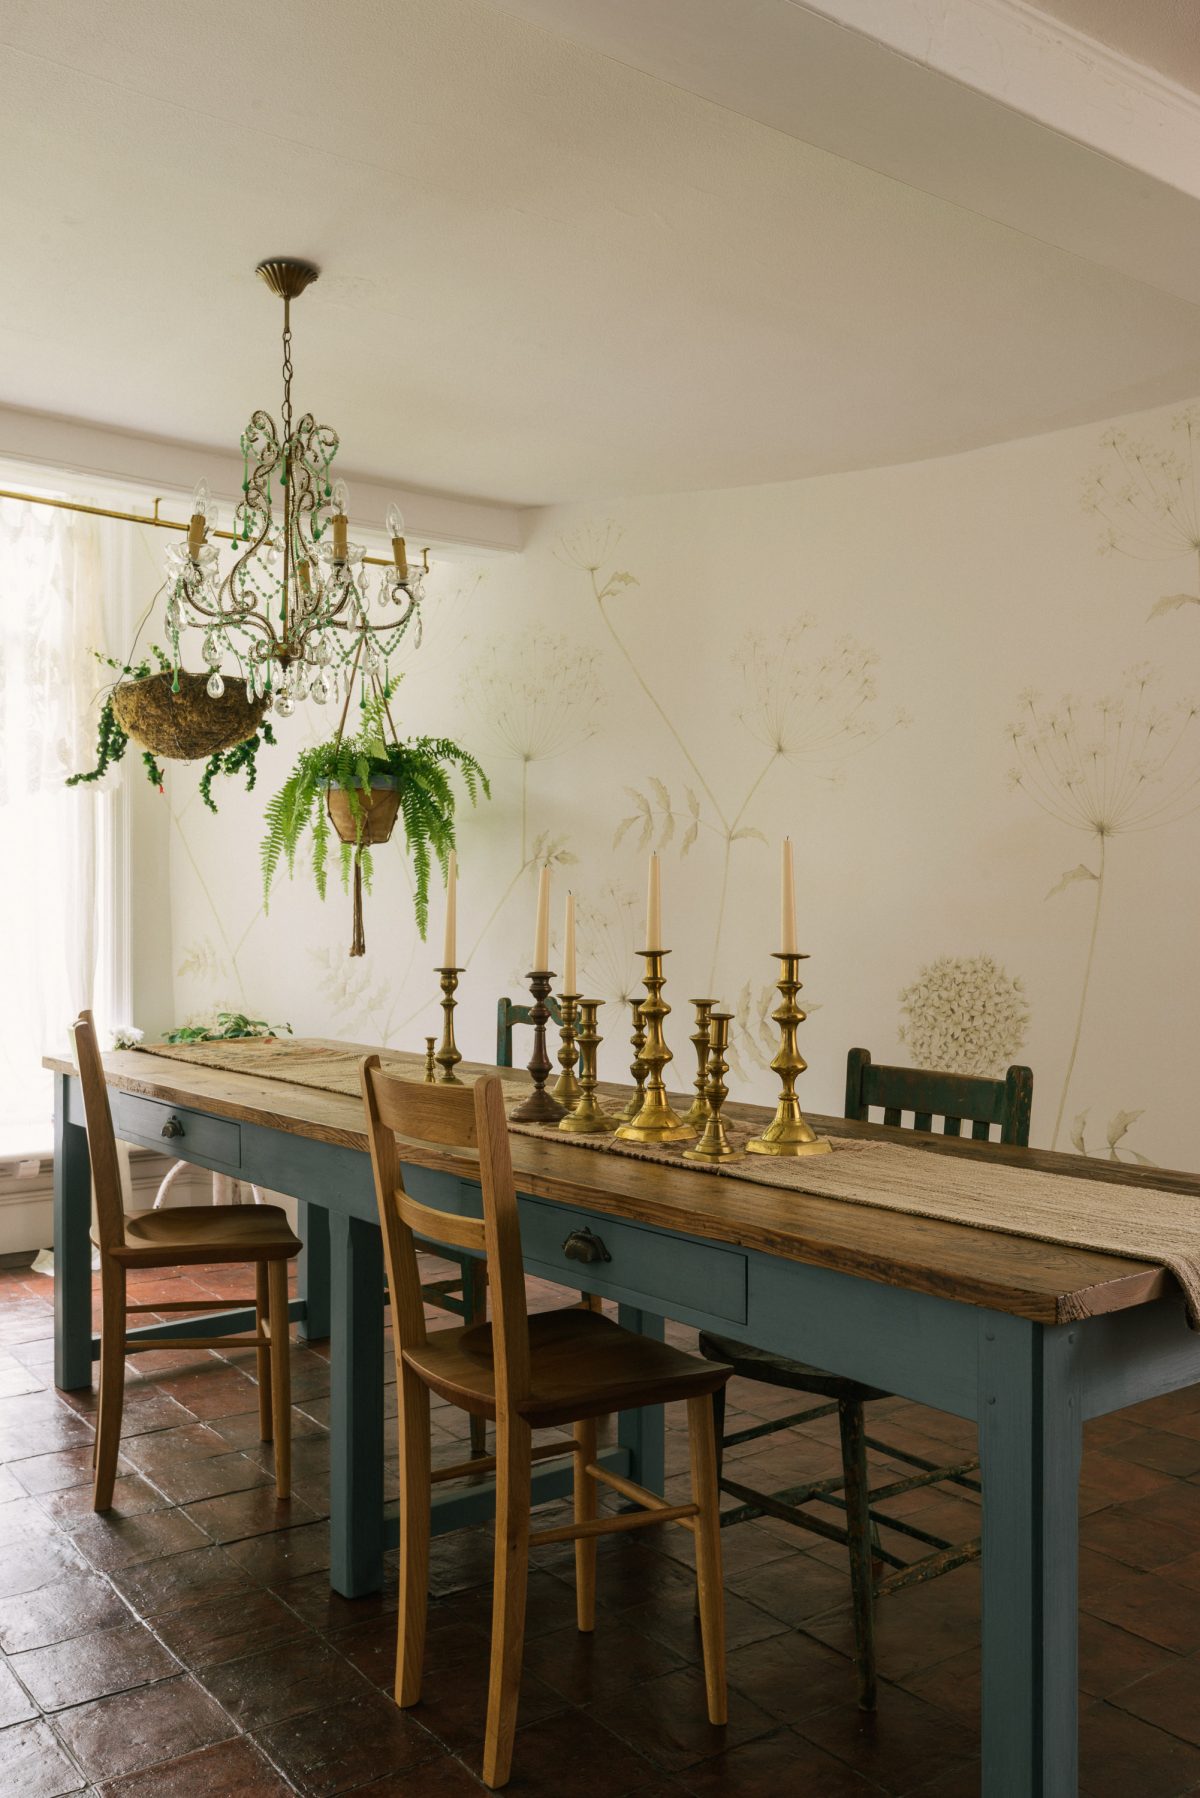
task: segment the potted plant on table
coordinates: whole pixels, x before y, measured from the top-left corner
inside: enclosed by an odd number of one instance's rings
[[[414,911],[422,940],[427,929],[430,871],[435,858],[444,873],[449,852],[455,845],[455,793],[449,776],[457,770],[473,805],[481,792],[490,798],[489,780],[474,756],[449,739],[423,736],[400,740],[389,710],[395,684],[378,682],[362,700],[359,728],[350,736],[345,735],[346,709],[334,737],[302,751],[284,785],[267,805],[265,833],[261,847],[265,907],[282,859],[292,875],[300,840],[311,831],[313,873],[319,897],[326,897],[331,825],[339,840],[343,889],[354,886],[354,919],[351,956],[365,953],[361,891],[370,889],[373,847],[389,839],[398,817],[402,819],[414,876]]]

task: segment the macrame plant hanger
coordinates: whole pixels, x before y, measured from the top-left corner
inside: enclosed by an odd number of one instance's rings
[[[389,841],[399,811],[400,793],[397,787],[377,788],[369,787],[357,794],[357,808],[349,790],[330,783],[326,793],[326,812],[341,842],[353,847],[353,918],[350,957],[361,957],[365,952],[362,862],[362,849]],[[365,637],[360,637],[335,738],[335,758],[341,747]],[[385,687],[380,682],[377,672],[372,670],[369,677],[373,690],[380,699],[394,743],[398,738]]]

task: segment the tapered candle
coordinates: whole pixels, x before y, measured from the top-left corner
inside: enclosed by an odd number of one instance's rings
[[[444,945],[442,967],[452,968],[457,966],[456,951],[456,899],[457,865],[456,851],[451,849],[448,859]]]
[[[566,900],[564,943],[564,969],[562,991],[573,995],[576,991],[576,945],[575,904],[573,892],[568,892]]]
[[[660,864],[658,855],[652,852],[649,863],[645,950],[659,951],[662,947]]]
[[[550,870],[547,864],[542,866],[539,876],[534,954],[532,972],[549,972],[549,920]]]
[[[784,837],[782,850],[780,951],[790,955],[797,953],[793,851],[790,837]]]

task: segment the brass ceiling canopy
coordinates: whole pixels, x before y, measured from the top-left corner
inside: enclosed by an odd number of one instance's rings
[[[263,260],[255,271],[275,296],[286,301],[294,300],[312,283],[318,279],[320,271],[313,263],[299,259],[282,257]]]

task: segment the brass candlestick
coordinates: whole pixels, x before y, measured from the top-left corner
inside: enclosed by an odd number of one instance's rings
[[[439,975],[443,997],[441,1002],[444,1018],[442,1041],[435,1058],[442,1069],[440,1084],[462,1084],[453,1070],[462,1059],[455,1043],[453,1017],[458,976],[463,970],[459,968],[440,968],[436,970]]]
[[[579,1062],[579,1042],[574,1028],[580,999],[580,994],[564,993],[559,996],[561,1021],[558,1060],[562,1071],[553,1089],[553,1097],[569,1111],[578,1103],[582,1088],[575,1071]]]
[[[437,1079],[436,1066],[436,1037],[430,1036],[425,1039],[426,1044],[424,1080],[425,1083],[436,1083]]]
[[[534,1086],[533,1092],[511,1115],[514,1120],[555,1123],[564,1115],[564,1108],[544,1086],[553,1065],[548,1054],[546,1040],[546,1026],[550,1013],[545,1001],[551,991],[553,976],[550,971],[533,971],[527,976],[535,1003],[530,1009],[530,1019],[534,1029],[534,1052],[527,1066]]]
[[[635,1082],[635,1091],[620,1116],[625,1121],[632,1121],[637,1118],[644,1102],[644,1087],[647,1073],[647,1069],[640,1056],[646,1042],[646,1033],[642,1011],[642,999],[634,998],[629,1001],[633,1023],[633,1029],[630,1039],[634,1052],[634,1060],[629,1070]]]
[[[619,1119],[604,1112],[594,1095],[597,1082],[597,1050],[601,1039],[597,1026],[597,1013],[602,1001],[584,999],[580,1000],[581,1025],[577,1038],[582,1051],[582,1063],[580,1081],[581,1095],[575,1108],[560,1120],[559,1131],[573,1133],[611,1133],[617,1129]]]
[[[706,1093],[709,1062],[711,1048],[710,1023],[714,1008],[719,1002],[714,999],[693,999],[688,1002],[694,1006],[696,1014],[696,1030],[690,1039],[696,1049],[698,1069],[695,1081],[696,1097],[682,1120],[702,1132],[706,1126],[710,1115]]]
[[[664,985],[663,960],[668,951],[656,949],[642,951],[646,964],[644,980],[648,995],[641,1003],[641,1015],[648,1036],[638,1058],[647,1070],[643,1103],[635,1119],[621,1125],[616,1134],[620,1139],[655,1144],[688,1140],[696,1135],[695,1129],[678,1118],[667,1101],[662,1069],[674,1058],[666,1044],[662,1024],[671,1009],[660,996]]]
[[[770,1066],[780,1075],[782,1091],[774,1118],[761,1135],[747,1143],[747,1152],[785,1157],[830,1153],[831,1145],[827,1139],[818,1137],[804,1117],[794,1090],[796,1079],[808,1067],[797,1046],[797,1030],[808,1014],[796,1003],[796,995],[800,989],[799,963],[808,956],[785,952],[775,952],[781,964],[781,976],[778,982],[782,1002],[771,1015],[780,1025],[781,1045]]]
[[[719,1161],[737,1156],[738,1150],[729,1142],[721,1113],[728,1092],[723,1077],[728,1068],[726,1058],[732,1014],[714,1011],[711,1018],[709,1054],[707,1062],[705,1092],[707,1111],[707,1120],[699,1142],[692,1148],[684,1151],[685,1158],[707,1161]]]

